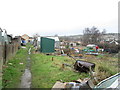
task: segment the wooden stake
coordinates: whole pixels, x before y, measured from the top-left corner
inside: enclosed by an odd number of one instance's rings
[[[62,64],[62,69],[64,69],[64,64]]]
[[[52,62],[54,58],[52,56]]]

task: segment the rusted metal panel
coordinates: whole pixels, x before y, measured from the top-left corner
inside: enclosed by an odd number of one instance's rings
[[[80,60],[77,60],[74,65],[74,69],[80,72],[86,72],[86,73],[90,71],[90,67],[92,71],[94,71],[95,65],[94,63],[84,61]]]

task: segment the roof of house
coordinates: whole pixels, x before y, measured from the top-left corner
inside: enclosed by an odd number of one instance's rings
[[[25,34],[20,37],[26,36],[30,37],[26,34]]]
[[[12,36],[11,35],[7,35],[7,36],[12,38]]]
[[[95,47],[97,45],[93,44],[88,44],[87,47]]]
[[[114,41],[109,42],[112,43],[114,43],[118,45],[119,43],[118,42],[113,40]]]

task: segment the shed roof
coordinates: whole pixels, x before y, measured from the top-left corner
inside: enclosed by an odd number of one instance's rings
[[[116,45],[120,44],[118,42],[113,40],[114,41],[109,42],[111,43],[115,43]]]
[[[87,47],[95,47],[97,45],[93,44],[88,44]]]
[[[58,37],[48,37],[46,38],[54,39],[56,41],[60,41]]]

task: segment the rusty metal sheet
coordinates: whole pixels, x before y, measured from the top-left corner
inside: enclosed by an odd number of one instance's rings
[[[74,69],[80,72],[86,72],[86,73],[90,71],[90,67],[92,71],[94,71],[95,65],[95,64],[90,62],[79,60],[77,60],[74,65]]]

